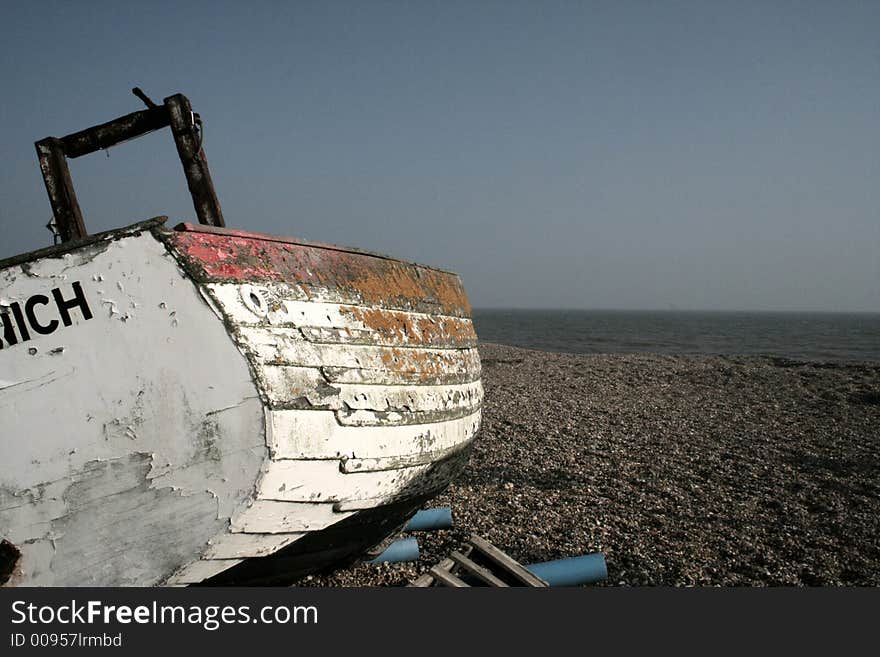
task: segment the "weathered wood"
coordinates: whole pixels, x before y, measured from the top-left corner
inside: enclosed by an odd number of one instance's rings
[[[269,462],[260,480],[257,491],[257,499],[304,502],[335,502],[365,500],[386,495],[393,496],[425,475],[429,465],[398,470],[346,474],[340,470],[339,460],[279,460]]]
[[[529,571],[519,563],[484,539],[477,535],[472,534],[469,541],[474,548],[487,559],[524,584],[533,587],[548,587],[547,583]]]
[[[146,104],[148,108],[155,108],[159,106],[153,101],[138,87],[134,87],[132,90],[133,94],[141,100]]]
[[[456,457],[439,462],[435,462],[426,469],[417,468],[421,473],[416,477],[406,480],[405,485],[400,486],[396,492],[387,494],[383,496],[343,501],[334,504],[334,509],[338,511],[353,511],[387,506],[417,495],[427,497],[432,497],[446,488],[449,483],[463,468],[466,464],[466,459]],[[406,472],[406,470],[392,470],[391,472]]]
[[[186,566],[177,572],[168,579],[165,584],[171,586],[191,584],[197,583],[216,575],[240,563],[242,559],[203,559],[192,563]]]
[[[231,533],[222,535],[210,541],[208,548],[202,557],[206,559],[230,559],[260,557],[274,553],[306,535],[304,532],[283,534]]]
[[[324,529],[350,516],[352,514],[335,512],[332,504],[274,501],[276,500],[256,500],[251,506],[234,517],[230,526],[231,532],[258,533],[287,533],[309,532]]]
[[[462,587],[467,588],[469,585],[452,573],[435,565],[429,571],[432,576],[439,582],[449,587],[454,587],[458,588]]]
[[[430,587],[434,582],[434,576],[429,572],[420,576],[407,585],[410,587]],[[456,569],[458,568],[458,564],[449,557],[436,564],[436,567],[443,569],[449,572],[455,573]],[[464,545],[459,553],[466,557],[469,556],[473,548],[468,544]]]
[[[395,464],[395,459],[404,458],[408,465],[420,465],[420,457],[429,456],[435,460],[447,457],[449,448],[462,448],[472,439],[479,427],[481,416],[479,409],[469,416],[445,422],[423,425],[407,425],[380,427],[357,427],[341,426],[332,411],[285,410],[267,412],[267,442],[274,459],[329,459],[346,457],[352,462],[343,467],[345,472],[353,472],[375,469],[372,465],[382,466],[377,469],[392,469],[408,466]],[[361,461],[364,467],[353,469],[357,461]],[[384,459],[374,465],[371,459]]]
[[[509,587],[506,583],[494,575],[487,569],[479,565],[464,555],[457,551],[453,551],[451,555],[452,560],[466,570],[490,586],[495,587]]]
[[[128,140],[133,139],[165,127],[169,125],[168,111],[163,106],[131,113],[117,119],[70,134],[61,139],[64,155],[69,158],[75,158],[108,148]]]
[[[339,296],[340,302],[314,300],[308,296],[302,287],[293,283],[247,284],[211,283],[208,287],[229,315],[241,326],[256,325],[267,327],[293,327],[298,329],[309,342],[446,348],[474,347],[477,341],[472,322],[469,318],[430,313],[370,307],[341,302],[350,298]]]
[[[75,158],[104,149],[170,125],[199,222],[221,227],[225,224],[212,181],[196,124],[201,122],[193,112],[188,99],[180,93],[165,99],[165,106],[157,106],[136,87],[133,92],[148,105],[148,109],[134,112],[108,122],[76,132],[59,139],[49,137],[35,144],[58,231],[63,242],[87,236],[65,158]]]
[[[434,463],[448,458],[462,451],[470,445],[471,439],[467,439],[459,443],[433,451],[428,450],[411,454],[370,458],[344,458],[341,467],[342,471],[346,473],[371,472],[416,467],[429,463]]]
[[[210,231],[193,231],[193,227],[185,225],[185,231],[169,234],[169,241],[178,253],[182,263],[197,280],[206,283],[236,282],[263,286],[267,289],[279,284],[287,284],[300,300],[343,304],[355,306],[469,318],[471,309],[460,278],[451,273],[390,258],[343,249],[247,235],[238,231],[209,227]]]
[[[298,329],[277,327],[248,327],[239,328],[239,337],[243,346],[249,349],[260,362],[276,365],[320,367],[326,372],[351,369],[377,372],[377,377],[382,378],[381,373],[386,372],[385,378],[399,374],[402,384],[412,380],[430,385],[437,379],[443,384],[466,383],[478,379],[480,372],[479,354],[476,348],[455,349],[407,348],[345,344],[321,344],[305,341]],[[340,382],[371,383],[367,374],[355,378],[360,380]]]
[[[336,411],[339,423],[350,425],[416,424],[450,419],[474,412],[483,404],[483,390],[479,380],[463,384],[431,385],[411,384],[407,385],[329,384],[318,367],[282,366],[264,364],[261,368],[262,379],[266,385],[268,400],[272,408],[330,410]],[[419,419],[428,417],[435,413],[435,419]],[[399,413],[400,417],[392,418],[391,413]],[[364,412],[376,412],[375,418]]]
[[[162,581],[176,569],[201,557],[211,540],[226,533],[231,515],[248,502],[266,456],[264,408],[248,366],[223,325],[151,231],[152,222],[83,241],[78,247],[0,269],[0,288],[6,301],[19,304],[30,331],[30,340],[9,345],[0,326],[2,372],[0,390],[0,424],[28,431],[25,439],[15,430],[0,433],[0,535],[21,549],[19,584],[38,586],[154,585]],[[182,366],[181,353],[203,355],[198,367]]]
[[[81,211],[78,203],[67,163],[64,154],[64,148],[61,140],[51,137],[39,141],[35,144],[41,170],[55,220],[56,227],[62,243],[87,236]]]
[[[434,580],[434,576],[429,572],[423,574],[417,578],[407,585],[409,587],[414,587],[425,588],[429,587],[433,584]]]
[[[188,99],[179,93],[165,99],[164,103],[177,149],[181,160],[199,223],[220,227],[226,226],[212,180],[204,151],[201,146],[201,137],[197,138],[195,117]]]

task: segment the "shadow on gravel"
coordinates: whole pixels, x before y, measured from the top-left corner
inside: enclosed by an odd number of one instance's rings
[[[850,396],[850,401],[857,404],[867,405],[871,406],[880,405],[880,391],[870,391],[868,392],[857,393]]]

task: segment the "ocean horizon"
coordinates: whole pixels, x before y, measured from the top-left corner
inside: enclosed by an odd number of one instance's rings
[[[574,310],[475,308],[472,315],[479,340],[547,351],[578,353],[637,353],[735,355],[763,355],[801,360],[844,362],[880,362],[880,313],[760,311],[638,310]]]

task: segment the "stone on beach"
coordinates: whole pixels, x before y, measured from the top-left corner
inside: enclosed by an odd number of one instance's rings
[[[401,566],[354,566],[315,578],[306,585],[397,585],[406,583],[457,548],[471,532],[481,534],[524,564],[600,551],[607,555],[610,585],[880,585],[880,363],[815,363],[754,356],[583,355],[542,352],[484,343],[480,347],[486,393],[483,425],[466,471],[433,505],[451,505],[456,522],[453,530],[421,535],[422,560]]]

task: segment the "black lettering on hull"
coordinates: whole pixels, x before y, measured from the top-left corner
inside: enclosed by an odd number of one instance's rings
[[[58,328],[58,320],[54,319],[45,325],[41,324],[36,316],[35,310],[35,306],[39,304],[44,306],[48,305],[50,300],[46,295],[38,294],[29,298],[25,304],[25,312],[28,322],[36,333],[43,335],[47,335],[52,333]]]
[[[62,325],[69,328],[74,322],[72,311],[78,310],[84,321],[91,320],[93,316],[80,281],[71,283],[72,295],[66,296],[60,287],[51,290],[52,299],[44,294],[34,294],[24,302],[24,309],[19,302],[9,303],[9,311],[0,313],[0,324],[2,324],[2,339],[0,339],[0,350],[32,340],[31,331],[40,335],[51,335]],[[47,319],[51,313],[52,300],[59,319],[54,318]],[[40,311],[43,316],[42,321],[37,315],[37,306],[45,307]]]
[[[60,288],[53,289],[52,293],[58,307],[62,321],[66,327],[70,326],[72,322],[70,314],[70,310],[78,307],[86,321],[92,319],[92,314],[86,300],[80,283],[78,281],[71,284],[75,294],[73,299],[65,300]]]
[[[18,343],[18,339],[14,331],[13,322],[10,314],[7,312],[1,315],[3,328],[3,338],[0,342],[0,349],[2,349],[5,343],[7,347]]]

